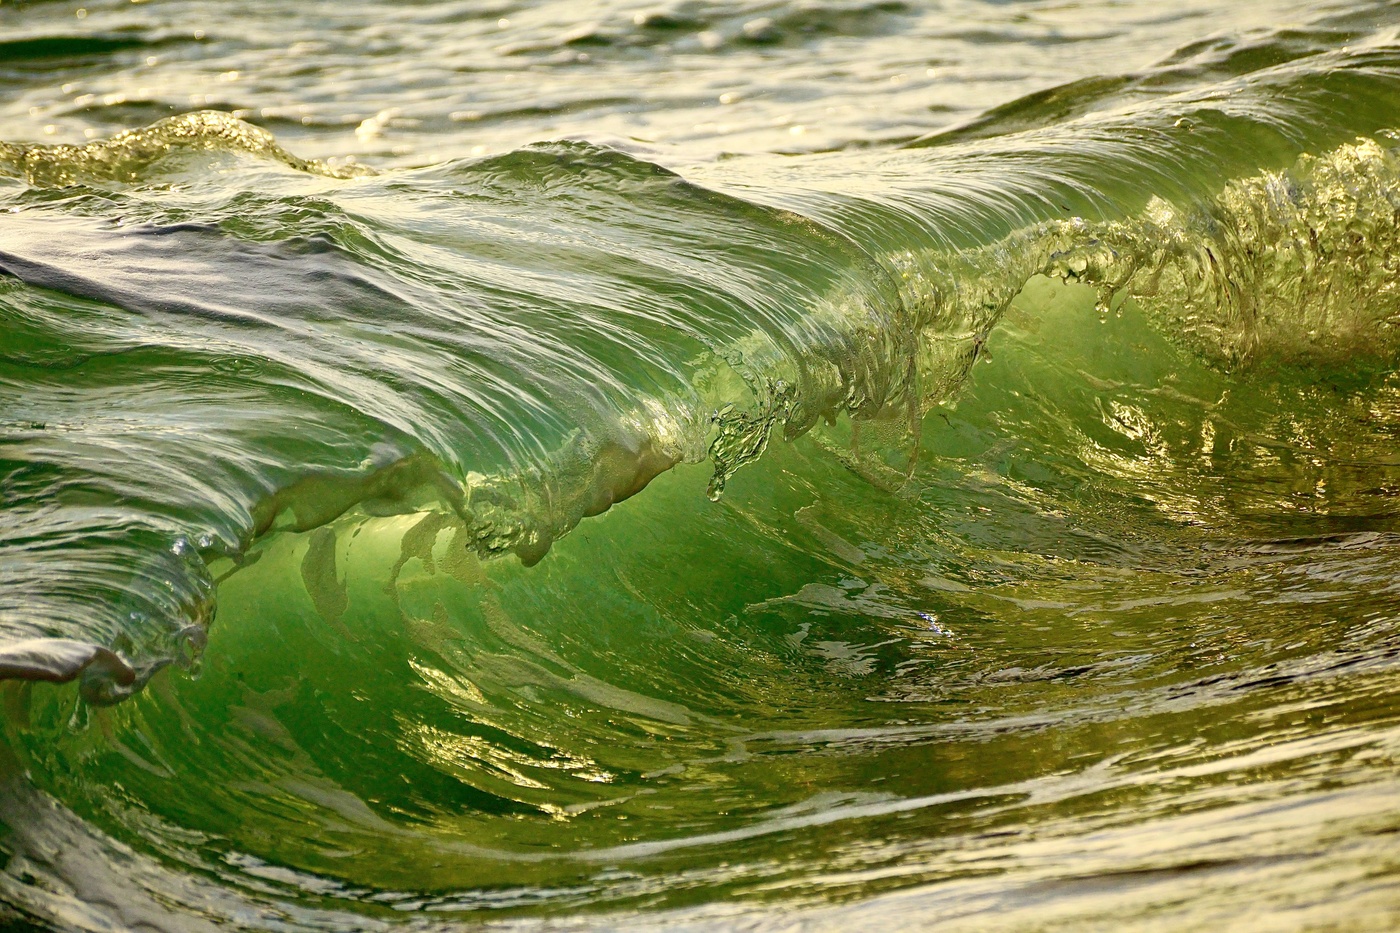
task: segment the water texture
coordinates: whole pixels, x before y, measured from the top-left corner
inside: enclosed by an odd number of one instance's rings
[[[790,3],[224,4],[0,2],[0,826],[0,922],[37,930],[890,929],[1389,929],[1400,922],[1400,574],[1400,372],[1400,12],[1389,4],[1310,4]]]

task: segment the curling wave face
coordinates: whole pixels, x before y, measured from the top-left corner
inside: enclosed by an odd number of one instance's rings
[[[412,169],[297,158],[266,131],[222,112],[191,112],[85,145],[0,145],[0,691],[5,705],[3,909],[55,927],[368,928],[574,908],[665,911],[654,922],[725,922],[720,897],[807,902],[814,926],[857,923],[860,909],[977,919],[994,898],[1012,922],[1048,890],[1074,922],[1119,918],[1123,904],[1083,890],[1082,877],[1164,873],[1128,900],[1149,919],[1174,902],[1171,875],[1197,865],[1201,910],[1226,911],[1243,865],[1264,902],[1396,910],[1372,878],[1400,812],[1395,780],[1395,526],[1400,155],[1390,130],[1400,98],[1400,46],[1382,11],[1364,10],[1245,46],[1189,47],[1142,76],[1071,84],[908,144],[781,159],[756,155],[672,169],[609,146],[568,140]],[[1231,840],[1268,837],[1263,855]]]

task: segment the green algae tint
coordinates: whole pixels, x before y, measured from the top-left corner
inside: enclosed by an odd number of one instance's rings
[[[0,116],[0,590],[0,919],[35,930],[898,929],[1388,929],[1400,921],[1400,736],[1399,337],[1400,162],[1394,136],[1400,56],[1387,10],[1359,5],[1318,19],[1287,7],[1242,7],[1236,20],[1149,19],[1146,9],[965,6],[599,5],[564,34],[556,6],[406,8],[398,31],[374,32],[384,10],[352,3],[322,46],[286,46],[322,14],[284,9],[280,44],[198,5],[200,40],[135,8],[1,8],[0,66],[15,89]],[[263,105],[165,106],[203,65]],[[739,111],[725,130],[667,83],[704,73]],[[778,126],[772,107],[802,108],[818,88],[831,119]],[[15,116],[21,99],[58,121],[46,142]],[[460,85],[427,78],[461,58],[490,63]],[[144,98],[96,97],[147,67]],[[877,120],[867,89],[875,63],[889,101]],[[943,91],[915,62],[967,98],[928,117]],[[1123,74],[1074,71],[1132,52]],[[92,100],[52,99],[57,75]],[[824,80],[806,70],[818,50],[836,64]],[[615,135],[629,120],[655,137],[645,144]]]

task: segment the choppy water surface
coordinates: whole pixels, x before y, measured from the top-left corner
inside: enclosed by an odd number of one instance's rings
[[[1400,137],[1400,12],[1390,4],[900,3],[153,3],[0,3],[0,923],[45,930],[867,929],[1390,929],[1400,921]]]

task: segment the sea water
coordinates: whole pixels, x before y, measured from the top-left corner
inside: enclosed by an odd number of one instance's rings
[[[1400,15],[1391,3],[766,0],[250,3],[37,0],[0,6],[0,924],[54,930],[1388,930],[1400,912]]]

